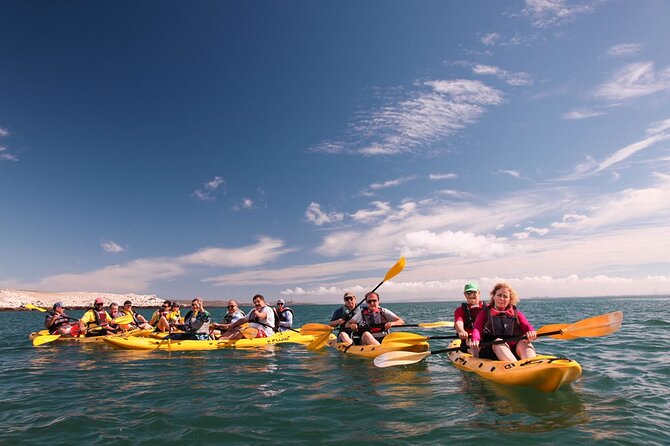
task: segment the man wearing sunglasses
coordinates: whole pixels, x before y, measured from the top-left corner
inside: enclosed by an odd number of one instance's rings
[[[264,296],[258,294],[253,297],[252,301],[254,308],[243,318],[237,320],[231,324],[228,331],[222,335],[221,339],[242,339],[244,335],[239,327],[248,322],[250,327],[257,330],[255,338],[265,338],[273,335],[278,327],[278,318],[274,309],[266,304]]]
[[[354,333],[360,333],[360,343],[366,345],[379,345],[382,340],[389,332],[392,327],[398,325],[404,325],[404,320],[389,310],[381,307],[379,295],[374,292],[370,292],[365,295],[367,307],[355,315],[345,325],[352,329]],[[353,341],[357,342],[356,337]]]
[[[346,291],[343,297],[344,305],[336,310],[333,314],[329,323],[330,327],[336,327],[339,331],[338,336],[338,340],[344,343],[351,344],[353,341],[351,336],[352,332],[351,328],[348,328],[344,325],[354,316],[354,312],[356,308],[356,297],[352,292]]]
[[[462,303],[454,312],[454,326],[457,334],[462,341],[463,351],[466,351],[467,342],[472,333],[474,322],[477,316],[484,306],[480,299],[480,289],[477,283],[467,283],[464,287],[464,295],[466,302]],[[470,349],[469,351],[474,357],[478,356],[479,349]]]
[[[213,328],[213,335],[217,337],[228,330],[229,330],[231,325],[238,320],[245,317],[245,313],[239,309],[238,304],[236,300],[229,300],[227,304],[227,312],[223,318],[222,323],[212,323],[210,328]]]

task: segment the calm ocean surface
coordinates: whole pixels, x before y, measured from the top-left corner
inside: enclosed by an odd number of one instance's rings
[[[0,414],[0,445],[35,444],[135,445],[172,444],[334,444],[354,443],[443,445],[461,442],[468,445],[511,444],[517,445],[550,444],[670,445],[670,332],[669,299],[655,298],[521,300],[520,307],[536,327],[552,323],[569,323],[610,311],[623,310],[624,320],[621,330],[607,337],[561,341],[541,337],[535,344],[539,352],[564,355],[578,361],[583,367],[582,379],[552,394],[489,383],[454,368],[445,355],[435,355],[416,365],[379,369],[369,360],[347,357],[329,348],[314,354],[302,346],[283,344],[272,349],[195,352],[138,352],[113,350],[103,345],[51,343],[35,349],[26,336],[41,327],[44,314],[33,312],[0,312],[0,372],[2,379]],[[457,302],[386,305],[411,323],[451,320]],[[337,305],[296,306],[297,324],[327,321]],[[412,331],[432,335],[454,332],[451,328]],[[445,346],[448,341],[434,341],[433,350]],[[212,312],[218,320],[225,310],[216,308]]]

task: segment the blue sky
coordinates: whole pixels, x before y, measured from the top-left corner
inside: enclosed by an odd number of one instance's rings
[[[255,293],[302,302],[338,302],[346,289],[362,294],[376,285],[402,254],[408,259],[405,270],[380,289],[383,300],[459,299],[464,282],[476,280],[487,290],[498,280],[510,281],[522,296],[583,296],[670,293],[670,28],[670,3],[663,1],[589,1],[537,0],[500,2],[300,1],[166,1],[7,1],[0,2],[0,251],[0,287],[43,290],[154,293],[164,297],[246,298]]]

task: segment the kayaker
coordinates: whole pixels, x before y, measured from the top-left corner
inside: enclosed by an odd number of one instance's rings
[[[249,327],[257,330],[255,338],[262,338],[272,336],[277,328],[276,323],[278,322],[275,317],[275,313],[274,309],[266,305],[265,298],[261,295],[257,293],[252,300],[254,307],[244,318],[239,319],[231,324],[229,330],[221,336],[221,339],[240,339],[245,337],[240,328],[244,323],[249,323]]]
[[[171,303],[170,301],[164,301],[161,305],[153,314],[149,322],[150,325],[154,327],[156,332],[168,332],[170,329],[170,325],[167,319],[168,314],[170,313]]]
[[[184,331],[184,333],[174,334],[170,334],[170,339],[179,340],[206,340],[210,338],[210,329],[211,315],[203,306],[203,300],[199,297],[192,300],[191,306],[191,310],[187,312],[184,318],[184,324],[174,325],[178,328]]]
[[[168,323],[174,325],[179,324],[183,324],[184,321],[181,315],[180,308],[180,304],[176,301],[172,301],[170,308],[171,310],[166,317]]]
[[[104,300],[101,298],[96,298],[94,301],[93,307],[87,310],[79,321],[80,332],[85,333],[86,337],[95,336],[102,336],[116,331],[109,325],[112,323],[112,318],[104,308]]]
[[[62,302],[57,302],[53,304],[52,311],[46,316],[44,325],[50,334],[71,335],[78,333],[78,330],[74,327],[78,326],[76,322],[72,322],[70,317],[65,314],[64,308]]]
[[[347,322],[345,326],[352,329],[354,333],[354,342],[366,345],[379,345],[381,340],[388,334],[392,326],[399,325],[404,325],[404,320],[389,310],[381,307],[379,295],[375,292],[370,292],[365,295],[365,300],[367,304],[367,308],[356,314]],[[360,342],[356,338],[356,332],[360,332]]]
[[[468,340],[471,335],[475,321],[477,316],[484,306],[480,299],[480,289],[477,283],[467,283],[464,287],[464,295],[466,302],[462,303],[454,312],[454,327],[457,334],[461,340],[461,344],[464,349],[469,351],[474,357],[478,357],[479,349],[466,349]]]
[[[244,312],[239,309],[238,301],[232,299],[227,302],[227,312],[224,316],[221,323],[212,323],[210,328],[213,328],[212,334],[217,337],[230,329],[230,325],[234,322],[245,317]]]
[[[285,302],[283,299],[279,299],[276,304],[276,311],[279,318],[279,332],[287,331],[292,328],[294,312],[291,308],[285,306]]]
[[[133,318],[133,324],[129,325],[127,329],[132,328],[132,325],[138,328],[145,330],[151,329],[152,327],[147,321],[145,317],[138,313],[134,311],[132,307],[132,303],[130,300],[126,300],[122,308],[120,308],[120,312],[124,315],[131,315]]]
[[[338,329],[338,341],[349,344],[354,343],[351,336],[352,330],[344,325],[353,317],[356,306],[356,297],[353,292],[348,291],[343,295],[344,305],[336,310],[331,317],[329,325]]]
[[[110,304],[108,308],[110,317],[111,317],[113,321],[114,319],[122,315],[119,310],[119,305],[114,302],[110,303]],[[108,324],[116,331],[123,330],[121,329],[126,330],[124,328],[119,326],[120,325],[113,323]]]
[[[527,320],[524,314],[516,308],[519,298],[514,289],[507,283],[497,283],[490,293],[491,297],[489,304],[479,313],[475,321],[470,345],[473,349],[479,347],[480,341],[488,342],[525,335],[525,339],[514,341],[510,340],[504,343],[482,347],[479,353],[479,358],[494,359],[506,361],[514,361],[536,357],[535,349],[531,343],[537,336],[535,329]]]

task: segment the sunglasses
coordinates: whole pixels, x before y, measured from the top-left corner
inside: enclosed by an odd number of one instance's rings
[[[464,293],[467,295],[473,295],[477,294],[477,291],[468,291]]]
[[[368,303],[378,302],[378,300],[376,299],[369,299],[365,301]]]
[[[347,297],[343,299],[346,301],[352,301],[355,299],[352,297]]]
[[[237,306],[235,305],[228,305],[227,308],[230,309],[234,308]]]

